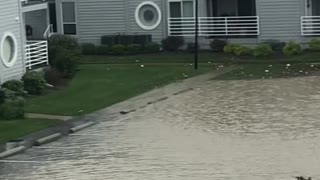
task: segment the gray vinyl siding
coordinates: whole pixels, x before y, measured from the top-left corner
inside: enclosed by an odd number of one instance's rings
[[[2,83],[8,80],[15,79],[20,79],[23,74],[25,71],[23,59],[23,52],[22,48],[24,43],[22,35],[21,19],[20,6],[20,0],[11,0],[9,1],[0,1],[0,39],[2,39],[5,32],[10,32],[14,34],[16,39],[17,39],[17,47],[18,51],[17,60],[14,66],[9,68],[7,68],[2,62],[2,58],[0,61],[0,83]]]
[[[33,30],[33,34],[31,38],[32,39],[37,39],[35,40],[43,39],[43,35],[46,29],[47,25],[47,14],[46,10],[39,10],[37,11],[33,11],[25,13],[24,12],[25,20],[25,24],[31,26]]]
[[[300,18],[303,13],[304,4],[302,0],[257,0],[257,14],[260,18],[260,35],[259,37],[260,41],[271,39],[275,39],[286,42],[293,40],[299,42],[302,40],[301,33]]]

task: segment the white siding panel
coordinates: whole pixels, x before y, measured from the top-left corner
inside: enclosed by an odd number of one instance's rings
[[[25,71],[24,67],[23,56],[23,50],[22,48],[23,44],[21,31],[21,22],[20,13],[20,1],[16,0],[4,1],[0,1],[0,38],[1,40],[5,32],[12,32],[15,36],[17,40],[18,49],[18,53],[17,60],[14,66],[10,68],[5,67],[2,62],[2,60],[0,60],[0,83],[2,83],[8,80],[21,78],[21,77]]]
[[[303,12],[303,5],[302,0],[257,0],[257,12],[260,18],[260,39],[261,41],[269,39],[275,39],[287,42],[291,40],[294,40],[300,43],[302,39],[301,35],[300,18]]]

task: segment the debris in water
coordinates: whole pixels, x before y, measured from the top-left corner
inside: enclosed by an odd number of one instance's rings
[[[142,65],[140,66],[143,68],[146,66]]]
[[[269,70],[265,70],[266,73],[269,73]]]
[[[269,65],[269,67],[272,67],[274,65]]]
[[[314,67],[313,63],[310,67]]]
[[[139,60],[136,60],[136,62],[139,62]]]

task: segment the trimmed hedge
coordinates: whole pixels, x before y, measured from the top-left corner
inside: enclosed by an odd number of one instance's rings
[[[309,43],[309,49],[313,51],[320,51],[320,39],[312,39]]]
[[[87,55],[95,55],[96,53],[96,46],[94,44],[90,43],[85,43],[81,45],[82,54]]]
[[[293,41],[290,41],[283,49],[283,53],[287,56],[291,56],[298,55],[302,53],[302,49],[300,45],[300,44],[297,43]]]
[[[43,94],[43,93],[45,89],[45,85],[46,83],[44,77],[39,72],[31,71],[33,72],[28,72],[22,77],[23,85],[24,83],[24,88],[29,94],[34,95],[39,95]]]
[[[227,45],[227,41],[223,40],[216,39],[212,41],[211,40],[210,47],[213,52],[222,52],[224,51],[224,47]]]
[[[158,43],[153,42],[146,44],[146,45],[144,49],[146,53],[156,53],[160,51],[160,45]]]
[[[266,57],[272,55],[274,53],[272,48],[271,45],[267,44],[261,44],[255,47],[253,55],[256,57]]]
[[[96,46],[96,54],[99,55],[106,55],[110,54],[111,49],[110,48],[108,45],[99,45],[101,46]]]
[[[171,36],[167,37],[168,38],[162,40],[162,47],[163,47],[165,51],[175,51],[179,50],[179,48],[183,46],[185,42],[184,41],[183,37],[177,36]]]
[[[123,45],[113,45],[111,48],[112,54],[117,55],[125,55],[126,53],[126,47]]]
[[[101,37],[101,44],[104,45],[108,45],[109,47],[115,45],[123,45],[138,44],[142,46],[144,46],[147,44],[152,42],[152,36],[150,35],[106,35]]]
[[[126,49],[127,54],[131,55],[138,54],[142,52],[142,46],[139,44],[131,44],[127,46]]]

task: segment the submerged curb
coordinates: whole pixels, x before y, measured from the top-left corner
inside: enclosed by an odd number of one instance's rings
[[[0,159],[8,157],[24,151],[26,150],[26,147],[24,146],[20,146],[9,150],[2,153],[0,153]]]
[[[70,133],[74,133],[81,130],[91,126],[95,124],[94,122],[90,121],[86,123],[75,127],[70,129],[69,131]]]
[[[59,139],[63,136],[61,133],[58,133],[54,134],[44,137],[40,139],[36,140],[34,145],[37,146],[39,146],[53,141]]]

